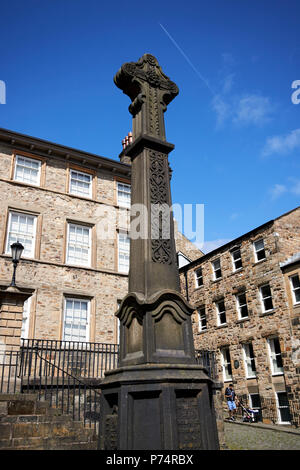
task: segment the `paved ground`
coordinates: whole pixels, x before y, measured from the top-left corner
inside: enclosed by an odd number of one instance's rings
[[[300,450],[300,431],[292,429],[293,433],[282,431],[276,431],[272,429],[272,426],[265,426],[257,424],[243,424],[224,422],[225,429],[226,443],[229,450]]]

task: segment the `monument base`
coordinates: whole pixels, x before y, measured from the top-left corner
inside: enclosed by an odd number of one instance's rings
[[[103,450],[218,450],[219,446],[212,392],[213,381],[207,375],[204,368],[196,365],[158,364],[145,364],[124,367],[107,372],[101,386],[102,395],[101,403],[100,447]]]

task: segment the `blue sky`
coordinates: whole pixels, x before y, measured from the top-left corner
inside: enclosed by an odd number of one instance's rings
[[[179,86],[180,94],[169,106],[166,115],[167,140],[176,146],[170,157],[170,163],[173,170],[172,187],[173,202],[183,204],[205,204],[205,252],[224,243],[299,205],[300,193],[300,105],[292,103],[292,83],[300,78],[300,54],[299,31],[300,3],[296,0],[221,0],[201,1],[103,2],[87,0],[36,0],[18,1],[12,0],[1,5],[0,51],[1,55],[0,78],[6,84],[6,104],[0,105],[0,127],[5,128],[116,159],[121,150],[121,141],[131,128],[131,117],[128,111],[129,99],[113,84],[113,76],[124,62],[135,61],[146,52],[156,55],[165,73]]]

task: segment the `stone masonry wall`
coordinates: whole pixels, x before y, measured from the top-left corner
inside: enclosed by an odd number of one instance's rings
[[[37,216],[36,254],[33,259],[22,258],[17,270],[17,285],[34,290],[30,304],[29,337],[43,339],[62,339],[63,305],[65,296],[81,297],[91,300],[90,329],[89,340],[97,342],[116,343],[118,338],[118,322],[114,315],[117,309],[117,302],[126,295],[128,288],[128,275],[118,272],[117,234],[119,229],[128,229],[129,211],[117,205],[116,182],[119,177],[125,182],[124,176],[101,168],[94,170],[93,197],[89,199],[68,194],[68,167],[75,164],[64,158],[44,157],[43,164],[43,185],[37,187],[13,181],[13,149],[0,143],[0,283],[4,285],[10,283],[12,271],[11,255],[6,253],[6,241],[8,210],[31,212]],[[87,224],[92,228],[92,259],[90,268],[70,266],[65,263],[66,239],[66,228],[68,222]],[[191,242],[180,236],[180,251],[191,250]],[[90,170],[88,163],[83,164],[77,168]],[[202,252],[196,250],[199,257]]]
[[[293,235],[293,231],[299,222],[300,209],[297,209],[284,218],[284,216],[260,230],[256,230],[239,240],[243,267],[234,273],[230,249],[236,244],[229,245],[199,259],[199,263],[194,263],[187,272],[188,284],[188,290],[190,302],[196,308],[193,318],[193,328],[196,349],[205,349],[217,351],[219,376],[223,380],[221,357],[220,350],[229,346],[232,370],[232,379],[236,385],[237,394],[257,393],[266,398],[275,399],[275,392],[285,391],[295,380],[299,380],[295,370],[290,368],[292,350],[291,325],[288,301],[285,283],[279,262],[291,255],[294,251],[299,251],[298,233]],[[267,341],[272,335],[279,338],[285,375],[272,376]],[[242,345],[251,342],[254,350],[256,369],[256,378],[247,380],[246,375]],[[259,289],[263,284],[270,284],[274,308],[271,312],[263,313]],[[236,296],[240,292],[245,292],[250,316],[244,319],[238,319]],[[265,245],[266,258],[258,262],[254,260],[253,241],[263,237]],[[216,301],[224,298],[226,310],[226,324],[218,326],[217,322]],[[217,257],[221,259],[222,279],[213,281],[212,263]],[[207,330],[199,331],[199,320],[197,308],[202,307],[206,308]],[[195,270],[202,266],[204,285],[196,289],[195,280]],[[182,292],[186,295],[186,284],[183,267],[181,271],[181,280]]]

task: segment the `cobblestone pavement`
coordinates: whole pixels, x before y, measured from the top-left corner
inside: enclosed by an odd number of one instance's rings
[[[298,435],[282,431],[276,431],[257,426],[251,428],[252,424],[243,424],[224,422],[225,432],[225,439],[228,450],[300,450],[300,431]]]

